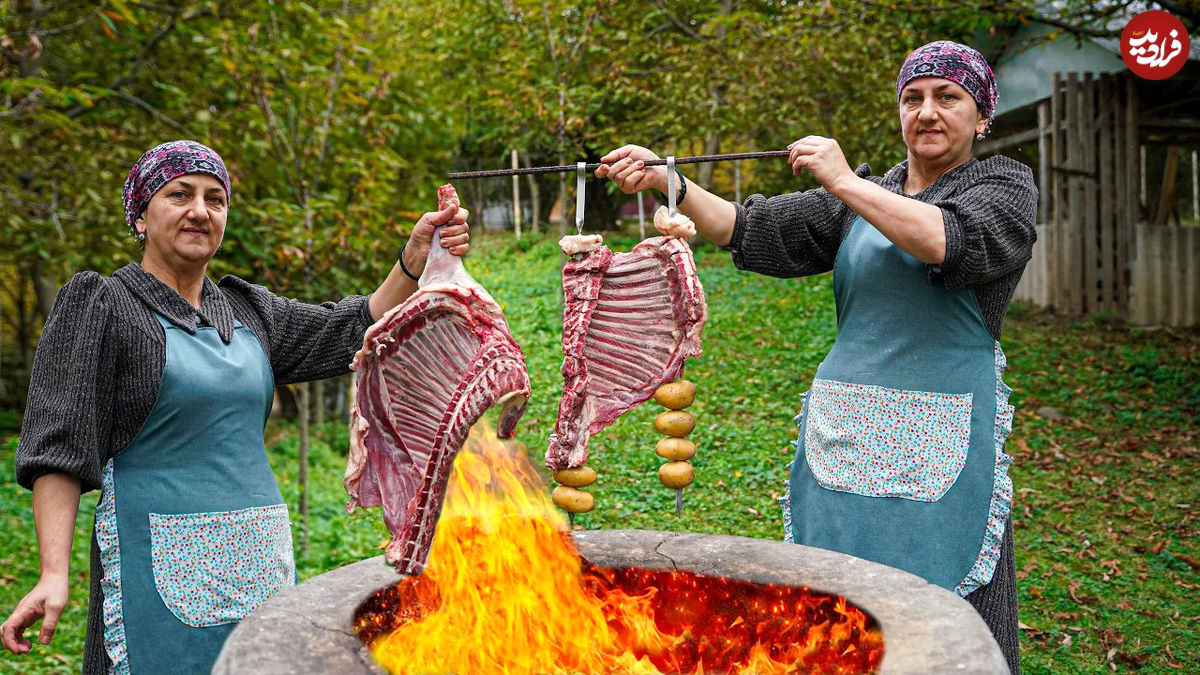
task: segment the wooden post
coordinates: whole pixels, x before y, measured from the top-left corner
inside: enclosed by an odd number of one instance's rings
[[[1100,258],[1098,203],[1098,174],[1097,149],[1098,130],[1096,122],[1096,83],[1091,72],[1084,74],[1082,93],[1081,118],[1083,129],[1083,148],[1084,170],[1089,174],[1084,177],[1083,216],[1082,234],[1084,243],[1083,312],[1090,313],[1099,309],[1098,277]]]
[[[513,197],[513,220],[514,224],[515,238],[519,240],[521,237],[521,223],[522,219],[521,214],[519,183],[519,175],[512,175]],[[511,168],[516,169],[520,168],[518,153],[516,149],[511,149]]]
[[[1050,275],[1048,280],[1051,287],[1052,305],[1057,313],[1068,313],[1070,308],[1067,272],[1070,264],[1068,242],[1067,175],[1052,170],[1052,185],[1053,197],[1052,212],[1054,233],[1052,239]],[[1066,150],[1068,132],[1063,123],[1067,115],[1065,88],[1059,72],[1055,72],[1052,77],[1051,120],[1053,166],[1064,167],[1068,165]]]
[[[1099,201],[1098,215],[1099,235],[1099,278],[1100,288],[1099,309],[1111,311],[1116,309],[1114,293],[1115,260],[1114,247],[1114,207],[1117,194],[1112,165],[1113,155],[1113,92],[1111,77],[1102,77],[1097,81],[1098,161],[1098,184],[1097,197]]]
[[[1192,195],[1193,219],[1200,222],[1200,168],[1197,166],[1198,152],[1193,149],[1191,157],[1192,179]]]
[[[1122,318],[1128,318],[1128,307],[1126,283],[1129,272],[1124,263],[1127,258],[1124,251],[1123,234],[1130,226],[1130,217],[1127,211],[1130,196],[1126,192],[1129,159],[1127,151],[1125,132],[1125,109],[1127,104],[1124,95],[1124,81],[1121,75],[1111,77],[1111,88],[1113,100],[1113,113],[1112,118],[1113,140],[1112,156],[1113,168],[1113,178],[1111,188],[1114,194],[1113,207],[1113,264],[1115,269],[1113,283],[1113,300],[1116,313]]]
[[[541,206],[539,185],[533,174],[527,174],[526,178],[531,200],[531,233],[535,234],[540,231],[540,212]],[[532,166],[528,151],[523,154],[523,165],[528,168]]]
[[[1070,187],[1068,203],[1068,229],[1067,244],[1069,253],[1067,275],[1069,298],[1069,315],[1080,315],[1084,312],[1083,281],[1083,206],[1084,178],[1078,173],[1084,170],[1082,153],[1085,140],[1083,132],[1081,84],[1076,73],[1068,73],[1066,92],[1066,108],[1070,138],[1068,145],[1069,158],[1068,167],[1072,172],[1068,177]]]
[[[1138,157],[1139,138],[1138,121],[1138,109],[1135,85],[1132,78],[1126,74],[1124,103],[1125,113],[1124,125],[1126,180],[1124,193],[1126,197],[1126,220],[1120,232],[1118,251],[1120,269],[1126,274],[1130,273],[1131,252],[1133,247],[1134,229],[1141,220],[1141,210],[1140,203],[1136,198],[1136,188],[1140,180]],[[1123,287],[1123,301],[1128,305],[1131,279],[1127,276]]]
[[[1143,144],[1140,145],[1140,201],[1144,209],[1149,210],[1149,204],[1147,195],[1146,176],[1146,146]]]
[[[1158,204],[1153,221],[1154,224],[1163,225],[1167,223],[1174,204],[1176,193],[1176,181],[1181,147],[1172,145],[1168,149]]]
[[[1040,198],[1038,224],[1049,224],[1051,199],[1050,191],[1050,170],[1051,162],[1049,142],[1050,138],[1049,128],[1051,111],[1049,102],[1044,101],[1039,104],[1037,109],[1038,127],[1038,152],[1039,156],[1038,177]]]

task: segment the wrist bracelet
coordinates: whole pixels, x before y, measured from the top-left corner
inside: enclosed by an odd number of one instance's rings
[[[407,244],[407,240],[402,247],[398,256],[398,262],[404,274],[409,278],[415,282],[419,281],[419,277],[414,275],[411,271],[409,271],[405,265],[403,258]]]
[[[677,206],[683,201],[686,196],[687,188],[687,183],[682,173],[676,168],[676,173],[679,180],[680,188],[676,201]]]
[[[677,168],[675,172],[677,175],[680,187],[676,200],[676,207],[684,200],[687,191],[686,182],[683,175]],[[662,201],[664,204],[668,203],[668,198],[666,194],[658,191],[655,188],[655,193],[662,195]]]

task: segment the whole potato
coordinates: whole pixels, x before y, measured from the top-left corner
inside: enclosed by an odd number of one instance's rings
[[[689,412],[674,410],[669,410],[659,414],[655,419],[654,426],[659,432],[666,435],[680,438],[688,435],[695,428],[695,419]]]
[[[584,491],[575,488],[560,485],[552,491],[552,500],[555,505],[571,513],[584,513],[590,511],[594,508],[594,499],[592,495]]]
[[[682,438],[669,437],[661,439],[656,445],[655,452],[660,456],[669,460],[675,461],[690,460],[696,453],[696,446],[692,441]]]
[[[667,408],[674,410],[679,410],[690,406],[694,401],[696,388],[694,384],[688,381],[681,380],[664,384],[655,391],[654,398],[657,402]]]
[[[691,484],[694,479],[694,469],[690,463],[685,461],[674,461],[663,464],[660,468],[658,473],[660,481],[665,487],[676,489],[681,489]]]
[[[592,468],[585,466],[580,467],[564,469],[554,472],[553,479],[558,483],[565,486],[576,488],[588,486],[595,482],[596,478],[596,473]]]

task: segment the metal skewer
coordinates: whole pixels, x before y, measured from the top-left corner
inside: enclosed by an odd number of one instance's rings
[[[576,221],[577,235],[581,235],[584,220],[585,208],[586,183],[587,171],[585,162],[577,162],[577,184],[576,207]]]
[[[580,164],[583,164],[585,171],[592,172],[603,164],[611,165],[613,163],[578,163],[570,165],[564,165],[460,172],[447,173],[447,178],[453,180],[533,174],[556,173],[566,173],[578,170]],[[675,157],[676,165],[750,159],[781,158],[789,156],[789,150],[780,150],[695,156],[691,157]],[[666,159],[644,160],[644,166],[663,166],[667,164]]]
[[[683,503],[682,496],[683,492],[682,488],[676,488],[675,493],[675,510],[677,518],[681,516]],[[685,364],[681,364],[678,374],[675,380],[680,382],[683,378]],[[672,185],[670,201],[671,210],[674,211],[676,206],[673,187]],[[673,163],[669,167],[669,174],[674,174],[674,168]],[[671,159],[674,160],[673,156]]]
[[[678,213],[676,195],[676,175],[675,171],[676,159],[674,156],[668,156],[666,159],[668,186],[667,192],[668,206],[668,215],[673,219]]]

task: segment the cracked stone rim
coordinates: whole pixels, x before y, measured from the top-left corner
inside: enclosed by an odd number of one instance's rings
[[[831,551],[776,541],[719,535],[679,534],[655,531],[603,530],[572,532],[581,555],[599,566],[638,567],[655,570],[682,570],[756,582],[804,586],[827,593],[841,595],[874,617],[884,633],[885,651],[880,673],[950,672],[965,673],[1006,673],[1007,669],[1002,654],[982,619],[968,603],[950,592],[903,571]],[[231,632],[212,673],[295,673],[304,672],[383,673],[355,635],[351,622],[358,605],[375,590],[397,581],[396,573],[378,556],[325,573],[276,595]]]

